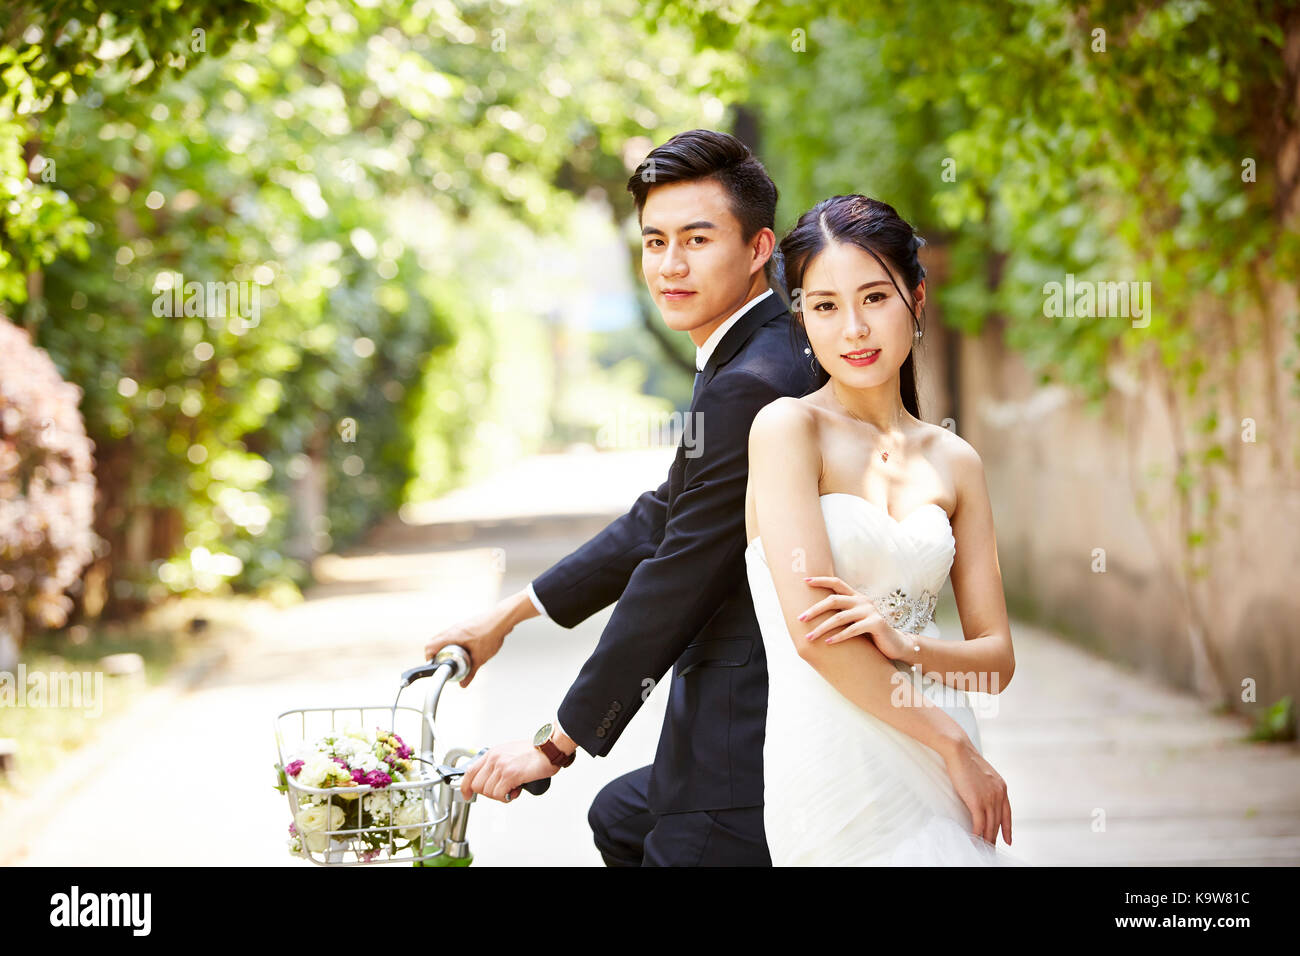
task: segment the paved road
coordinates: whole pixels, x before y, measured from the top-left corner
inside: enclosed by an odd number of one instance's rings
[[[156,690],[129,716],[104,729],[104,743],[57,774],[25,805],[5,815],[10,865],[308,865],[283,851],[288,812],[285,798],[272,789],[272,716],[292,707],[390,703],[399,672],[419,661],[426,635],[514,590],[585,540],[666,472],[671,451],[572,459],[558,456],[531,459],[510,473],[386,523],[358,553],[320,562],[321,583],[303,604],[287,610],[249,609],[250,637],[231,647],[227,662],[191,691]],[[980,722],[986,755],[1009,783],[1014,814],[1013,853],[1034,864],[1300,864],[1300,748],[1243,744],[1245,725],[1025,624],[1014,623],[1017,677]],[[508,806],[480,799],[471,816],[471,840],[479,865],[600,865],[586,822],[586,807],[605,781],[652,760],[666,696],[662,686],[654,692],[607,759],[579,758],[542,798],[524,797]],[[470,689],[448,688],[440,715],[441,745],[483,745],[528,735],[550,715],[602,631],[609,609],[570,631],[538,618],[521,625]],[[185,785],[187,762],[209,781],[216,760],[227,783]],[[940,627],[959,628],[950,593],[940,607]],[[419,707],[418,692],[403,701]]]

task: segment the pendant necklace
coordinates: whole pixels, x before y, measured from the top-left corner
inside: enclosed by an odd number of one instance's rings
[[[864,424],[872,424],[861,419],[840,402],[837,396],[832,391],[832,395],[835,399],[836,403],[844,410],[846,414]],[[889,455],[889,451],[883,449],[880,453],[880,458],[882,462],[887,462]]]

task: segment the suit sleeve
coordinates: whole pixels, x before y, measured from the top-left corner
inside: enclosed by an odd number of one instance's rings
[[[660,486],[639,496],[627,513],[615,520],[588,542],[534,579],[531,583],[535,594],[546,610],[546,616],[563,627],[571,628],[618,599],[637,565],[654,554],[664,534],[669,483],[666,479]]]
[[[605,756],[640,706],[646,679],[658,682],[722,604],[741,584],[744,577],[745,524],[744,507],[748,470],[748,433],[757,411],[782,395],[777,389],[749,371],[721,373],[702,391],[696,406],[701,455],[686,459],[684,482],[655,554],[637,564],[597,645],[557,710],[567,734],[593,756]]]

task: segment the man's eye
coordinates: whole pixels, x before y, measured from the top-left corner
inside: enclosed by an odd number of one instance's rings
[[[697,236],[690,237],[690,241],[694,242],[695,240],[699,240],[699,245],[703,244],[708,240],[705,236]]]

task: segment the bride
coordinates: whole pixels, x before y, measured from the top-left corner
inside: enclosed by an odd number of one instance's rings
[[[979,455],[961,437],[920,419],[912,354],[927,290],[916,252],[923,243],[891,206],[860,195],[829,197],[802,216],[780,245],[791,306],[830,381],[803,398],[781,398],[760,410],[750,430],[746,504],[747,572],[767,658],[769,697],[764,754],[764,823],[773,865],[993,865],[1023,862],[995,847],[998,830],[1011,843],[1011,812],[1005,782],[981,755],[979,729],[964,690],[1000,693],[1014,673],[1014,657],[997,556],[991,507]],[[932,619],[938,593],[950,572],[964,634],[942,635]]]

